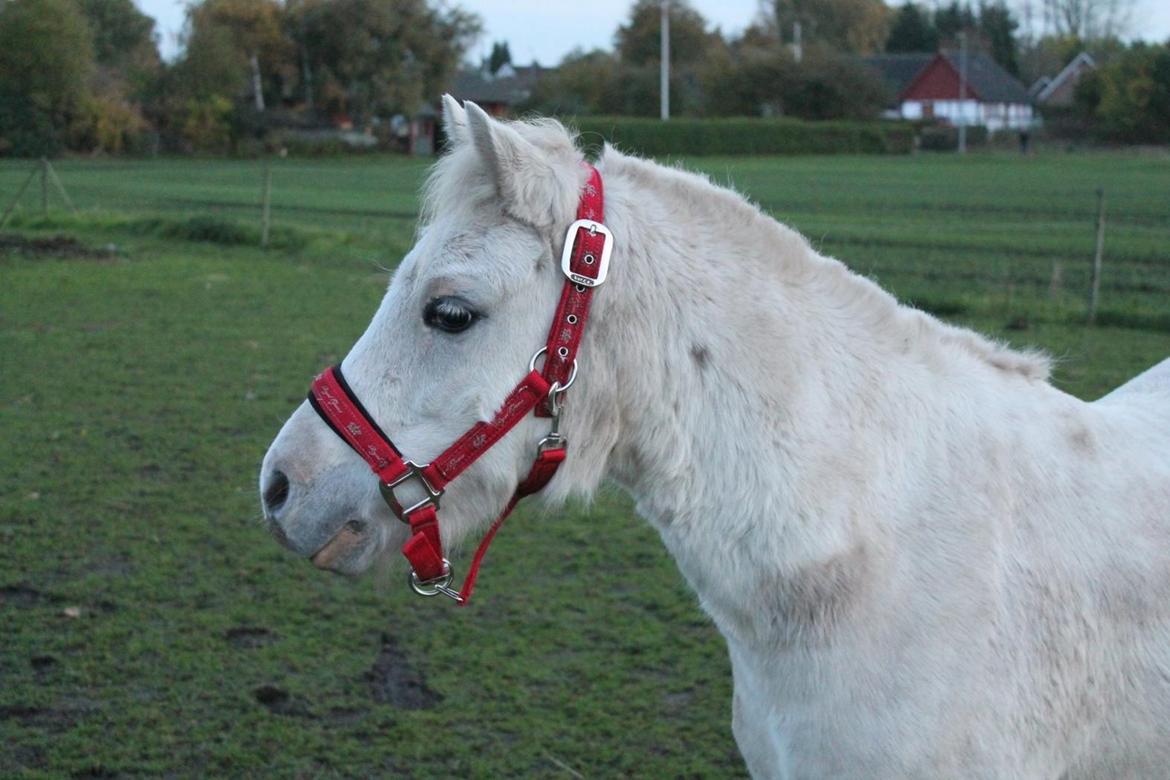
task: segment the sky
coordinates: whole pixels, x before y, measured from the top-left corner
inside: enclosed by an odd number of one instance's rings
[[[563,56],[575,48],[611,48],[615,29],[627,19],[632,0],[589,0],[582,2],[563,0],[459,0],[458,5],[481,16],[486,30],[470,55],[475,61],[486,55],[495,40],[507,40],[515,64],[528,64],[534,60],[545,66],[558,64]],[[178,51],[178,35],[182,27],[186,0],[135,0],[136,6],[156,20],[163,57],[171,60]],[[691,0],[691,4],[714,26],[720,26],[725,34],[739,31],[749,24],[758,12],[760,0]],[[1163,41],[1170,39],[1170,3],[1165,0],[1134,0],[1132,34],[1148,40]]]

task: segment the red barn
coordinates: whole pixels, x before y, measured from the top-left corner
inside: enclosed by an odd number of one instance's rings
[[[914,120],[935,118],[955,125],[961,124],[985,126],[990,131],[1027,128],[1033,124],[1034,114],[1031,100],[1025,87],[990,57],[981,53],[968,53],[966,84],[960,96],[960,56],[958,52],[945,51],[934,54],[906,54],[884,55],[867,58],[866,62],[880,73],[896,100],[887,115],[897,118]]]

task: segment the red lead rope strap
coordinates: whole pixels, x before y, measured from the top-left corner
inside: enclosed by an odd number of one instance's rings
[[[521,498],[544,489],[566,457],[565,441],[557,430],[561,397],[575,377],[577,353],[590,307],[593,288],[605,281],[613,241],[603,224],[604,200],[602,180],[597,170],[587,164],[588,178],[579,204],[577,221],[568,229],[561,263],[566,279],[546,345],[536,354],[547,353],[542,371],[531,368],[506,399],[491,421],[478,422],[429,464],[422,467],[406,459],[373,420],[345,380],[339,365],[326,370],[315,379],[307,400],[332,430],[364,459],[377,476],[384,498],[398,517],[411,526],[411,536],[402,549],[411,566],[410,586],[421,595],[446,594],[463,606],[469,602],[482,560],[496,533]],[[538,448],[538,454],[529,473],[480,542],[460,593],[449,587],[453,574],[444,556],[438,522],[439,499],[447,485],[534,410],[540,416],[554,418],[553,430]],[[393,489],[411,479],[418,480],[427,497],[403,509]]]

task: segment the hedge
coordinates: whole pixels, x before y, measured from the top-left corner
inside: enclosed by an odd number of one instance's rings
[[[913,150],[913,127],[906,123],[887,121],[828,121],[810,122],[793,119],[732,118],[704,119],[679,118],[666,121],[646,118],[611,117],[579,117],[565,120],[567,124],[578,129],[586,146],[600,146],[602,138],[623,151],[646,156],[690,155],[785,155],[808,154],[907,154]]]
[[[958,150],[958,129],[952,126],[932,125],[923,127],[920,134],[920,149],[924,151],[933,151],[952,152]],[[968,147],[982,147],[988,145],[989,135],[987,128],[983,126],[968,126],[966,142]]]

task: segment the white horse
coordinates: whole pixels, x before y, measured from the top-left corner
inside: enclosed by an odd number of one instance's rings
[[[605,181],[606,223],[617,239],[609,279],[596,294],[563,424],[570,446],[568,460],[542,496],[550,502],[594,491],[606,476],[629,490],[728,642],[734,677],[733,731],[754,777],[943,778],[1145,778],[1170,776],[1170,360],[1092,404],[1053,388],[1043,356],[1016,352],[902,305],[733,193],[698,176],[606,150],[596,164]],[[489,419],[544,340],[563,280],[556,263],[585,178],[573,137],[554,121],[501,124],[475,106],[444,99],[450,149],[429,179],[417,244],[402,261],[371,324],[342,363],[345,374],[371,415],[415,461],[434,456],[478,419]],[[387,511],[367,466],[304,404],[286,422],[264,460],[261,483],[266,515],[286,544],[330,569],[357,574],[406,539],[406,529]],[[483,530],[523,477],[549,422],[530,416],[452,485],[443,502],[442,535],[449,544]],[[436,298],[455,331],[434,327]]]

